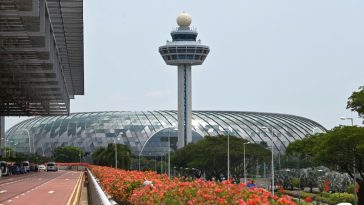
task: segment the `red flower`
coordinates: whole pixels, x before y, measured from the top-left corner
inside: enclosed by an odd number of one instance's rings
[[[313,200],[309,197],[307,197],[304,199],[306,203],[311,203],[312,201]]]

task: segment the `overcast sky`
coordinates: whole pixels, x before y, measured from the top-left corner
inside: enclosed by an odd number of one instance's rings
[[[270,112],[292,114],[310,118],[329,129],[340,124],[350,124],[339,120],[340,116],[354,117],[356,125],[361,123],[356,114],[346,110],[346,102],[351,93],[364,83],[364,0],[303,0],[299,1],[245,0],[232,0],[228,1],[214,0],[135,0],[131,1],[109,0],[84,0],[85,95],[76,97],[71,103],[71,112],[104,111],[133,111],[177,109],[177,72],[175,67],[165,65],[158,52],[158,47],[165,44],[170,37],[170,32],[176,25],[176,17],[184,10],[192,16],[192,26],[197,28],[202,43],[209,46],[211,50],[204,64],[193,68],[192,81],[193,110],[224,110]],[[24,118],[6,118],[6,128],[10,127]]]

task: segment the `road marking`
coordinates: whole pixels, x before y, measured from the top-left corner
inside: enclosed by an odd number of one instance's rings
[[[78,186],[78,184],[80,181],[82,177],[82,174],[80,174],[78,179],[76,185],[75,185],[70,197],[67,202],[67,205],[70,205],[73,197]]]
[[[7,190],[2,190],[1,192],[0,190],[0,194],[3,193],[7,192]]]
[[[81,174],[81,180],[78,185],[78,188],[76,194],[75,199],[73,203],[73,205],[76,205],[79,199],[79,196],[78,196],[80,192],[81,185],[83,180],[83,174]]]
[[[13,201],[11,200],[6,201],[9,203]]]
[[[50,191],[47,193],[51,194],[55,192],[54,191]]]

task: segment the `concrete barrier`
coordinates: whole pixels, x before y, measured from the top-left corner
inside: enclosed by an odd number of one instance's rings
[[[89,200],[89,204],[94,205],[113,205],[117,203],[115,203],[110,201],[101,187],[98,183],[96,179],[92,174],[88,168],[87,170],[88,189]]]

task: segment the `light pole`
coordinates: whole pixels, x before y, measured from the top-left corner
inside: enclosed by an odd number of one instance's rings
[[[227,141],[228,139],[227,145],[228,143],[227,148],[227,162],[228,160],[227,165],[227,180],[231,179],[230,178],[230,145],[229,147],[230,142],[229,144],[230,132],[228,128],[228,136]]]
[[[170,130],[171,132],[170,128],[169,131],[168,136],[169,134],[168,139],[168,175],[170,179],[171,174],[170,169],[170,150],[171,152],[170,147],[171,147],[170,140]],[[174,128],[173,131],[178,131],[178,129],[176,128]]]
[[[245,142],[247,143],[243,143],[244,156],[243,154],[244,158],[243,156],[244,168],[244,183],[246,184],[247,183],[246,180],[246,163],[245,158],[246,160],[245,146],[246,144],[250,144],[250,142]]]
[[[274,191],[275,187],[274,182],[274,139],[273,141],[274,137],[274,134],[273,127],[270,128],[271,134],[271,139],[272,143],[271,148],[271,167],[272,171],[271,182],[272,195],[274,198]],[[269,131],[269,128],[265,127],[263,127],[261,128]]]
[[[356,186],[356,168],[355,153],[355,149],[354,147],[354,152],[353,167],[353,172],[354,188],[354,205],[358,204],[357,203],[357,199]],[[351,122],[351,126],[354,126],[353,118],[351,117],[340,117],[341,120],[350,120]]]
[[[351,126],[354,126],[353,118],[351,117],[340,117],[341,120],[350,120],[351,122]]]
[[[230,144],[229,146],[230,131],[231,127],[228,127],[227,132],[228,132],[227,141],[227,180],[231,179],[230,178]],[[225,132],[227,131],[223,128],[219,126],[219,130],[223,132]]]
[[[117,140],[118,142],[119,138],[116,138],[116,140],[114,139],[115,151],[115,166],[116,170],[118,167],[118,163],[117,154],[118,156],[117,151],[118,153],[117,149],[117,145],[116,141]]]
[[[140,171],[140,157],[141,153],[139,151],[138,158],[138,171]]]

